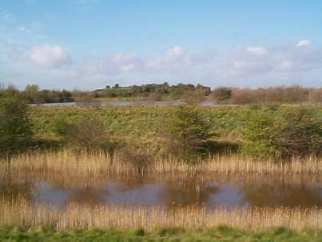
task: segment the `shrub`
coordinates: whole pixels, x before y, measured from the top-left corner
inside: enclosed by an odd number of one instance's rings
[[[284,114],[280,120],[279,124],[280,128],[276,132],[275,142],[279,149],[279,153],[281,158],[289,158],[293,156],[297,156],[302,157],[308,155],[319,155],[322,151],[322,120],[315,116],[313,112],[303,109],[297,110],[292,110]]]
[[[29,103],[37,103],[41,102],[40,99],[39,91],[39,87],[36,85],[27,85],[25,88],[24,93],[23,91],[24,95],[24,96]]]
[[[243,142],[241,148],[242,153],[259,157],[260,158],[266,158],[273,157],[277,156],[276,149],[272,143],[272,140],[274,136],[272,132],[275,119],[275,117],[272,110],[259,110],[255,111],[255,110],[250,113],[249,119],[248,117],[245,128],[242,130],[242,134]]]
[[[170,119],[168,123],[167,134],[167,149],[169,153],[190,163],[193,163],[198,160],[198,158],[203,156],[208,153],[208,143],[210,139],[214,134],[212,133],[211,128],[210,122],[203,117],[196,107],[190,106],[181,106],[175,111],[173,116]]]
[[[137,170],[138,174],[144,175],[144,170],[148,165],[151,160],[151,158],[147,151],[143,150],[138,147],[136,147],[128,145],[125,145],[119,149],[118,150],[118,156],[122,162],[124,162],[133,165]]]
[[[311,111],[306,109],[292,109],[279,112],[273,109],[264,109],[254,112],[243,131],[244,144],[242,146],[242,151],[247,154],[253,155],[262,158],[287,159],[287,160],[293,157],[301,157],[309,155],[320,155],[322,151],[322,120]]]
[[[76,150],[83,150],[87,152],[92,152],[103,151],[112,154],[115,148],[115,142],[113,142],[102,121],[95,117],[91,116],[85,116],[79,120],[72,123],[68,123],[62,124],[63,121],[57,123],[58,127],[57,128],[59,133],[63,135],[67,144]]]
[[[191,91],[185,91],[183,95],[182,96],[183,101],[187,104],[190,105],[196,105],[202,103],[205,99],[205,94],[203,90],[195,90]]]
[[[24,150],[31,144],[32,138],[32,133],[31,124],[29,120],[28,113],[28,107],[22,99],[16,96],[9,96],[0,98],[0,155],[7,156],[11,156],[11,155]]]
[[[311,90],[309,97],[309,101],[312,103],[322,103],[322,88],[318,89],[315,89]]]
[[[257,99],[256,91],[249,89],[233,89],[232,91],[231,98],[231,102],[234,104],[242,105],[249,104],[253,104],[260,103],[262,102]]]
[[[222,87],[220,88],[216,88],[213,92],[213,96],[215,100],[219,103],[221,103],[228,102],[231,98],[232,94],[232,90],[229,88]]]

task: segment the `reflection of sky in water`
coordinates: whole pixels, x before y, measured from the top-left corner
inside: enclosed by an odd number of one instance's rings
[[[248,206],[248,202],[247,202],[245,197],[244,194],[240,188],[231,184],[226,184],[221,186],[220,186],[218,190],[215,194],[211,194],[208,201],[208,205],[211,207],[220,206],[235,207],[237,206],[244,207]]]
[[[89,205],[110,204],[149,206],[207,206],[208,208],[223,207],[247,207],[251,206],[270,207],[276,207],[280,206],[291,207],[312,207],[316,206],[322,208],[322,184],[312,184],[258,183],[250,183],[244,184],[236,182],[217,183],[214,181],[201,182],[194,179],[166,181],[162,182],[158,180],[142,178],[138,180],[134,179],[129,181],[116,179],[108,181],[105,186],[88,186],[85,188],[68,188],[54,183],[50,183],[45,181],[41,182],[18,184],[3,184],[0,187],[0,196],[16,197],[20,194],[27,198],[33,203],[46,204],[60,208],[62,208],[71,202]]]
[[[165,187],[160,184],[143,184],[139,186],[133,187],[128,187],[123,185],[119,183],[110,183],[108,186],[104,195],[105,201],[110,204],[125,204],[144,205],[148,206],[153,205],[161,205],[162,201],[162,194],[164,193]]]
[[[63,207],[67,202],[70,195],[70,192],[66,191],[66,190],[55,187],[45,182],[34,183],[34,188],[32,193],[33,197],[33,202],[38,203],[52,205],[59,207]]]

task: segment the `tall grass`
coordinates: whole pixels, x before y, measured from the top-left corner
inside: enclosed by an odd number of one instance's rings
[[[5,175],[9,172],[16,175],[23,174],[28,171],[35,172],[40,174],[57,173],[65,175],[66,177],[77,174],[86,177],[94,177],[105,176],[110,174],[121,175],[137,174],[138,170],[142,174],[170,174],[203,172],[204,173],[215,173],[223,175],[268,175],[272,174],[279,175],[318,175],[322,174],[322,159],[311,157],[304,159],[294,159],[288,162],[260,161],[256,161],[255,159],[238,155],[218,155],[196,164],[192,166],[174,159],[166,159],[162,160],[158,159],[150,161],[147,165],[140,169],[136,166],[136,162],[123,160],[121,154],[115,154],[113,159],[108,155],[104,153],[76,153],[67,149],[62,151],[24,154],[13,158],[9,163],[4,160],[0,161],[0,177]]]
[[[14,226],[31,227],[40,226],[51,227],[58,230],[81,229],[129,229],[142,228],[149,231],[162,228],[172,228],[179,227],[187,229],[206,229],[224,225],[242,229],[259,231],[265,229],[275,227],[286,227],[298,231],[305,229],[322,229],[322,209],[280,208],[251,208],[247,209],[235,208],[218,208],[214,210],[208,210],[204,208],[192,207],[185,207],[173,209],[169,209],[158,207],[108,206],[101,205],[93,207],[76,204],[70,204],[65,210],[60,210],[45,206],[31,206],[22,196],[20,199],[9,201],[4,199],[0,203],[0,226]]]

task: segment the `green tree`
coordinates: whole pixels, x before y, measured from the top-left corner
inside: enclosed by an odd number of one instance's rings
[[[22,99],[18,97],[7,96],[0,98],[0,153],[4,156],[11,156],[11,155],[24,150],[30,145],[32,138],[32,130],[28,115],[28,107]]]
[[[31,84],[33,85],[28,85],[26,86],[24,91],[23,93],[25,97],[28,101],[30,103],[36,103],[40,102],[39,97],[39,89],[38,85],[37,85]]]
[[[168,152],[173,155],[178,157],[192,164],[196,162],[200,158],[208,153],[208,143],[210,139],[215,134],[212,132],[210,122],[200,113],[196,107],[192,106],[181,106],[175,111],[174,115],[170,119],[167,126],[167,142]]]

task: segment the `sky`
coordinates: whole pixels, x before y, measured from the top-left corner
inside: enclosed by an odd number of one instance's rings
[[[214,87],[222,86],[239,87],[256,87],[300,85],[310,87],[322,87],[322,0],[316,0],[192,0],[40,0],[0,0],[0,82],[22,88],[28,84],[38,84],[41,88],[68,89],[94,89],[118,83],[123,86],[136,84],[168,82],[172,84],[181,83],[198,83]]]

